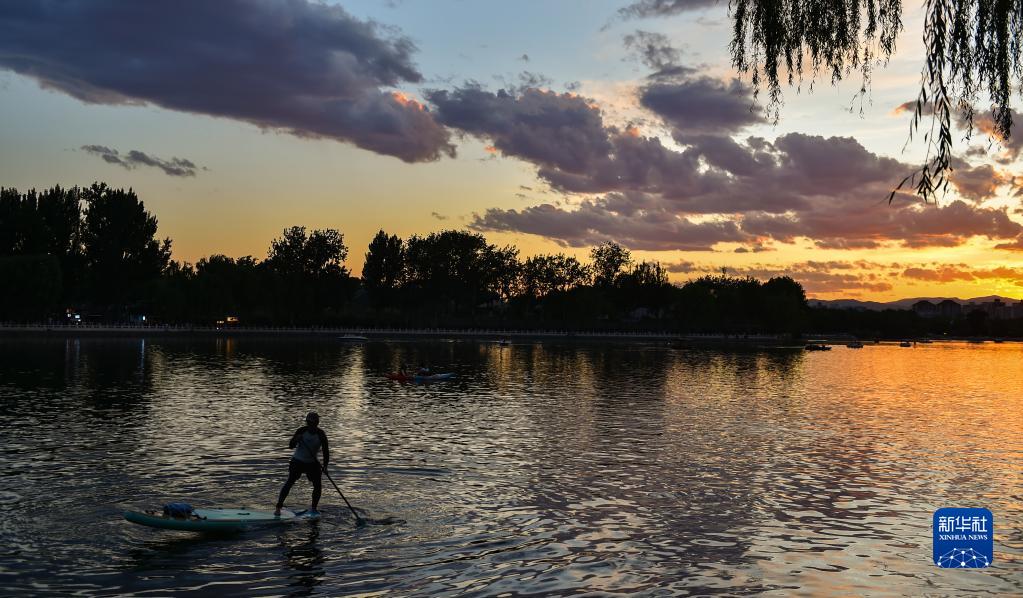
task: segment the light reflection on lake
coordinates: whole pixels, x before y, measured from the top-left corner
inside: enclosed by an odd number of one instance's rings
[[[6,339],[0,340],[0,391],[4,432],[0,455],[0,589],[5,593],[171,594],[215,591],[221,595],[337,594],[384,591],[400,594],[565,594],[583,591],[656,594],[1020,594],[1023,582],[1023,344],[932,344],[909,349],[888,345],[814,353],[795,351],[729,352],[658,345],[437,342],[346,343],[320,339]],[[332,474],[351,501],[374,517],[397,516],[406,524],[355,529],[329,483],[324,483],[324,521],[219,538],[150,530],[122,521],[120,511],[184,499],[201,506],[270,508],[286,473],[288,437],[310,407],[318,410],[332,443]],[[931,513],[944,506],[985,506],[995,513],[996,564],[985,571],[940,571],[931,562]],[[426,385],[398,384],[383,377],[405,363],[458,372],[456,381]],[[309,486],[302,480],[288,499],[300,509],[308,498]]]

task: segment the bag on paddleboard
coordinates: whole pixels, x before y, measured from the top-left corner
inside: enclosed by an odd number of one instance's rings
[[[189,518],[194,509],[190,504],[178,502],[180,503],[169,503],[163,506],[163,511],[166,516],[177,518]]]

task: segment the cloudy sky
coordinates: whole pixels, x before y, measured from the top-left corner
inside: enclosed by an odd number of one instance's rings
[[[909,115],[902,106],[916,97],[922,63],[920,9],[907,3],[906,28],[894,60],[874,75],[869,95],[857,99],[858,77],[834,87],[826,80],[787,91],[779,122],[773,122],[729,65],[727,2],[710,0],[612,0],[308,2],[304,0],[157,0],[146,2],[71,0],[0,2],[0,185],[22,189],[101,182],[134,188],[160,220],[160,234],[173,238],[175,259],[191,261],[212,253],[264,256],[270,240],[288,225],[342,229],[357,273],[370,238],[379,228],[404,236],[447,228],[476,229],[498,244],[513,243],[526,255],[557,250],[584,256],[592,245],[611,238],[630,248],[638,259],[659,260],[677,281],[720,270],[763,277],[790,273],[815,297],[881,299],[921,296],[1023,295],[1023,221],[1020,162],[1023,134],[1001,142],[979,134],[960,142],[953,189],[934,206],[906,196],[888,206],[888,192],[921,161],[924,147],[907,141]]]

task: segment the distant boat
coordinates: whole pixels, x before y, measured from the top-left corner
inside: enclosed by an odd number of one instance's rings
[[[450,380],[456,377],[456,374],[452,372],[432,374],[409,374],[402,372],[393,372],[385,374],[387,378],[399,382],[415,382],[419,383],[426,382],[432,382]]]
[[[412,377],[415,382],[429,382],[449,380],[456,377],[455,373],[447,372],[449,373],[425,374],[417,374]]]
[[[831,347],[825,344],[817,343],[810,343],[805,346],[805,351],[827,351],[831,350]]]
[[[999,344],[1004,343],[1004,339],[999,338],[995,338],[994,340],[993,338],[993,342]]]
[[[366,336],[346,334],[337,338],[339,340],[353,342],[360,342],[370,340]]]
[[[847,348],[856,349],[860,349],[864,347],[863,343],[859,341],[853,341],[851,342],[846,344]]]
[[[901,347],[906,347],[904,348],[912,347],[912,343],[908,341],[903,341],[899,343],[900,348]]]
[[[915,342],[922,344],[930,344],[934,342],[930,339],[919,339]]]

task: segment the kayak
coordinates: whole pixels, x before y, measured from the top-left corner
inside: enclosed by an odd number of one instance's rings
[[[426,375],[415,374],[413,375],[393,372],[385,374],[387,378],[393,380],[401,382],[407,382],[411,381],[416,382],[428,382],[448,380],[455,378],[456,374],[451,372]]]
[[[413,380],[417,382],[423,382],[438,381],[447,380],[451,379],[455,377],[455,373],[437,373],[439,374],[423,375],[417,375],[413,376]]]
[[[124,512],[124,518],[133,523],[156,528],[186,531],[206,532],[225,531],[237,531],[251,526],[282,523],[289,523],[305,520],[315,520],[320,518],[319,512],[281,510],[281,516],[275,516],[273,512],[229,509],[194,509],[189,517],[173,517],[159,511],[149,510],[143,512],[129,511]]]

